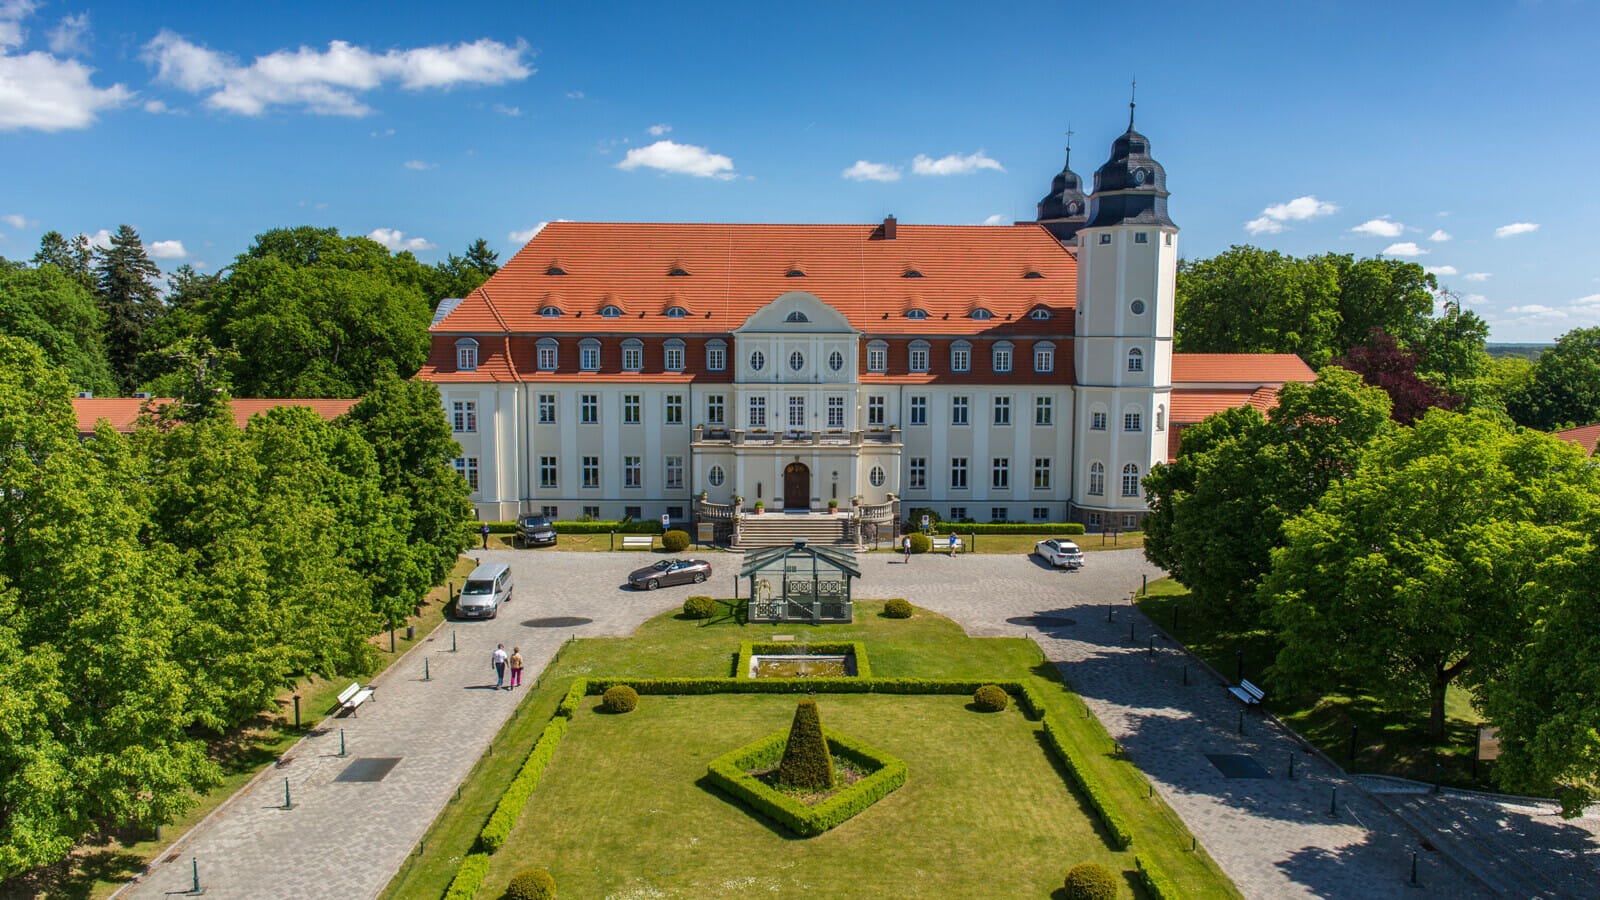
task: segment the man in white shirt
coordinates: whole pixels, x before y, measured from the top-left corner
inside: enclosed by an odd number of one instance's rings
[[[504,686],[504,680],[505,672],[509,657],[502,644],[497,645],[497,650],[492,652],[491,661],[497,677],[496,689],[502,689]]]

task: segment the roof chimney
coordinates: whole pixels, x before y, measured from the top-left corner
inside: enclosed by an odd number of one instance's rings
[[[883,239],[888,240],[896,240],[897,219],[891,214],[885,217],[882,224]]]
[[[150,392],[140,391],[142,392],[135,392],[133,395],[135,399],[151,399],[152,395]]]
[[[78,399],[92,399],[94,395],[89,391],[80,391],[75,394]]]

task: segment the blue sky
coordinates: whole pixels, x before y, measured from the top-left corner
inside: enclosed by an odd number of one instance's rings
[[[507,259],[538,224],[552,220],[872,222],[891,212],[907,223],[1005,223],[1028,218],[1060,166],[1067,125],[1073,128],[1073,168],[1088,180],[1126,124],[1129,80],[1138,77],[1138,124],[1166,169],[1185,256],[1202,257],[1244,242],[1297,254],[1331,251],[1410,258],[1431,267],[1493,326],[1493,341],[1542,341],[1600,322],[1600,220],[1591,173],[1600,154],[1600,93],[1594,72],[1600,17],[1596,2],[1120,4],[1064,3],[452,3],[94,4],[0,0],[0,256],[30,257],[43,230],[90,234],[132,223],[169,269],[183,262],[214,271],[270,227],[311,223],[374,236],[432,262],[482,236]]]

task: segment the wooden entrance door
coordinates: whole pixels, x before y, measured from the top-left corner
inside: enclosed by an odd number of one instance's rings
[[[784,474],[784,509],[810,510],[810,472],[808,467],[801,463],[795,462],[785,467]]]

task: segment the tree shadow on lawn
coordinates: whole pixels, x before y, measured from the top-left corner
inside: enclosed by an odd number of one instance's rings
[[[731,797],[719,789],[708,772],[694,782],[695,786],[733,809],[755,821],[774,835],[786,841],[799,842],[810,840],[810,838],[796,834],[767,818],[735,798]]]
[[[1042,728],[1033,729],[1033,737],[1039,751],[1047,759],[1056,775],[1067,788],[1077,805],[1076,810],[1079,816],[1088,823],[1109,854],[1118,852],[1107,828],[1096,813],[1069,770],[1063,762],[1050,747]]]
[[[126,881],[139,873],[146,862],[142,856],[112,847],[107,835],[87,839],[67,858],[53,865],[5,880],[0,880],[0,897],[33,898],[37,900],[85,900],[92,895],[97,884],[103,882],[116,883]],[[118,829],[113,834],[128,842],[150,839],[150,833],[135,829]]]

